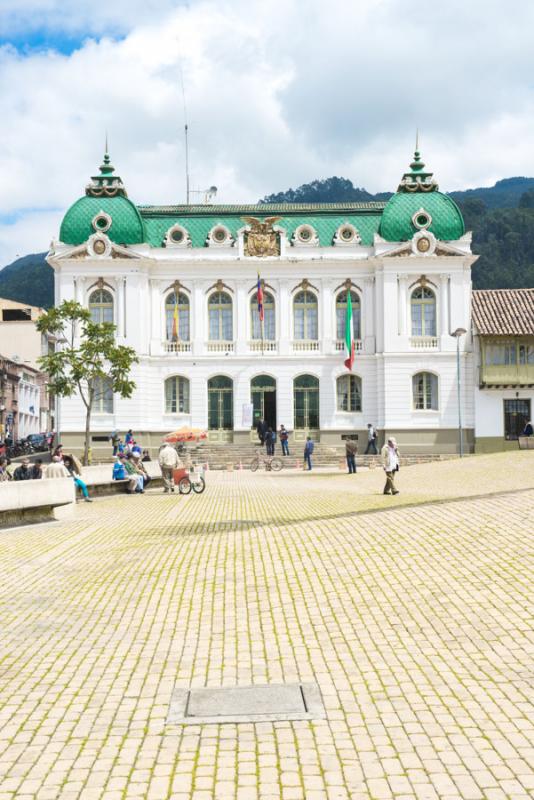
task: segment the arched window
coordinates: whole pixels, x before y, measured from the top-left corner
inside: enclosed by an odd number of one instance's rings
[[[438,410],[438,377],[432,373],[426,372],[421,372],[414,375],[412,379],[413,405],[415,410]]]
[[[336,338],[339,340],[345,340],[345,331],[347,300],[347,291],[342,291],[337,295],[336,302]],[[361,338],[360,311],[360,302],[359,295],[355,292],[351,290],[350,294],[352,305],[353,333],[354,339],[357,340]]]
[[[436,299],[433,291],[426,287],[419,286],[412,292],[411,299],[411,320],[412,336],[436,336]]]
[[[190,342],[190,308],[188,296],[181,292],[177,293],[173,292],[167,296],[165,304],[166,336],[168,342]]]
[[[264,320],[263,329],[263,338],[268,341],[275,341],[276,337],[275,310],[274,298],[270,293],[264,292],[263,297]],[[262,338],[261,324],[258,309],[257,293],[254,293],[251,298],[250,308],[251,310],[251,324],[252,340],[258,340]]]
[[[104,377],[98,377],[93,380],[94,397],[93,402],[93,411],[96,413],[113,413],[113,393],[111,379]]]
[[[337,380],[337,407],[338,411],[347,412],[361,412],[362,408],[361,401],[361,380],[357,375],[341,375]]]
[[[216,291],[210,295],[208,303],[209,329],[209,339],[212,341],[233,341],[232,299],[226,292]]]
[[[188,379],[181,376],[173,376],[165,380],[165,413],[171,414],[182,413],[186,414],[190,413],[190,383]]]
[[[294,298],[294,338],[297,340],[318,340],[318,307],[317,298],[314,293],[307,291],[299,291]]]
[[[92,321],[99,324],[106,322],[113,323],[113,296],[108,290],[101,288],[92,292],[90,296],[88,305]]]

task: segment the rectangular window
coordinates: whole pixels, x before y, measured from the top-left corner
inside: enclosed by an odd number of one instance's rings
[[[510,440],[516,440],[522,433],[527,423],[531,418],[531,404],[530,399],[504,399],[504,427],[505,439]]]
[[[96,378],[93,383],[94,389],[94,398],[93,409],[95,413],[113,413],[113,394],[111,381],[107,378]]]
[[[412,304],[411,308],[412,320],[412,336],[422,336],[423,331],[422,324],[422,309],[420,304]]]

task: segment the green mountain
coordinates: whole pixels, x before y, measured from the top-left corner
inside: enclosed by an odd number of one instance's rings
[[[473,266],[473,283],[475,288],[511,288],[534,287],[534,178],[514,177],[498,181],[494,186],[449,193],[460,206],[466,222],[466,229],[473,232],[473,251],[481,256]],[[0,270],[0,296],[38,306],[51,307],[54,299],[53,271],[45,261],[45,252],[22,257]],[[369,193],[365,188],[355,187],[349,179],[334,177],[316,180],[298,187],[264,197],[259,203],[363,202],[388,199],[392,193]]]
[[[19,258],[0,271],[0,297],[27,303],[35,306],[47,308],[53,306],[54,300],[54,274],[52,269],[45,260],[46,253],[36,253]]]

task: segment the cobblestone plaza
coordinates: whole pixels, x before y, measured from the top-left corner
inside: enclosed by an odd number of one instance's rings
[[[155,494],[106,498],[78,509],[73,520],[0,532],[2,623],[0,637],[0,800],[121,800],[128,798],[187,800],[360,800],[413,799],[517,800],[534,796],[534,757],[532,587],[533,452],[485,456],[406,468],[400,474],[398,498],[383,497],[381,470],[348,475],[283,472],[278,475],[209,472],[205,495],[184,497]],[[298,683],[319,685],[326,719],[175,726],[166,722],[175,689]]]

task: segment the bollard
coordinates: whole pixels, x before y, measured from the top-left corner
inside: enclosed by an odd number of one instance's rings
[[[241,460],[240,459],[239,466],[239,470],[242,471],[243,471],[243,468]]]

